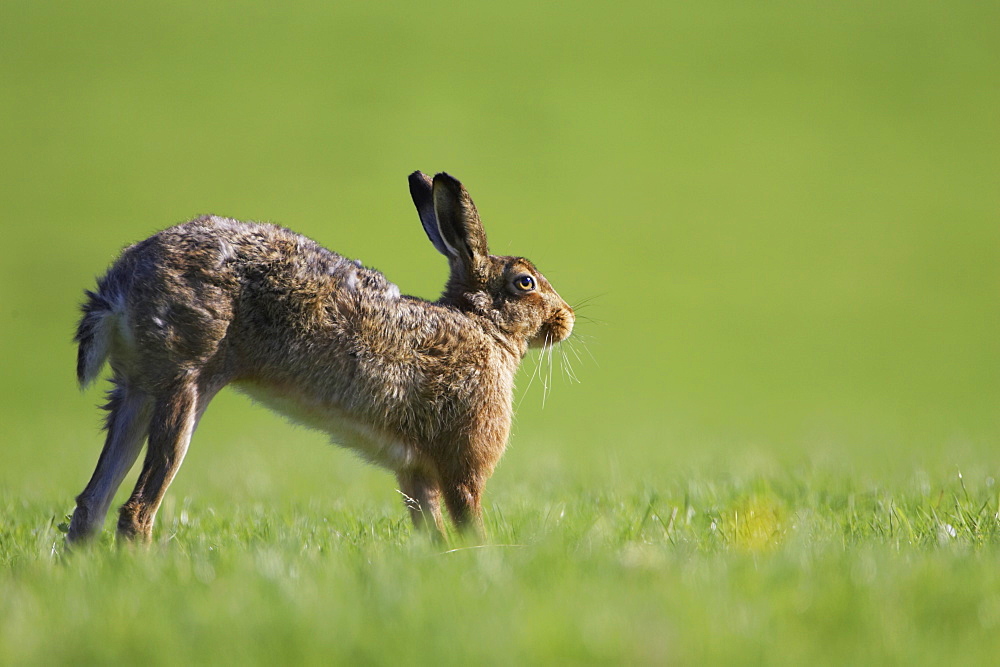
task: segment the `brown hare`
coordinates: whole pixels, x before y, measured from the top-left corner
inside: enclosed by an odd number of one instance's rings
[[[441,297],[435,303],[404,295],[380,273],[330,251],[311,240],[279,226],[207,216],[164,230],[126,249],[88,296],[76,336],[79,345],[77,374],[82,387],[94,381],[107,359],[112,370],[106,421],[106,441],[91,480],[77,499],[67,538],[72,544],[99,533],[116,491],[148,440],[146,457],[134,491],[119,512],[118,536],[148,542],[160,502],[181,464],[200,418],[217,392],[228,384],[294,420],[330,433],[332,440],[395,472],[414,524],[443,537],[442,498],[456,527],[482,532],[480,496],[509,439],[515,371],[528,348],[553,345],[571,335],[575,314],[528,259],[491,255],[478,213],[466,189],[453,176],[415,172],[409,178],[411,194],[425,232],[436,249],[448,258],[451,272]]]

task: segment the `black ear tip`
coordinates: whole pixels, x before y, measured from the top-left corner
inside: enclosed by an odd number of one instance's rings
[[[440,184],[445,186],[454,193],[460,193],[463,187],[460,181],[449,174],[445,172],[439,172],[434,177],[433,182],[435,185]]]
[[[415,171],[409,175],[408,179],[411,195],[416,202],[418,198],[422,200],[429,196],[432,190],[432,180],[426,175],[419,171]]]
[[[418,170],[413,172],[409,175],[408,180],[411,186],[421,184],[428,186],[430,186],[432,182],[431,178],[422,172]]]

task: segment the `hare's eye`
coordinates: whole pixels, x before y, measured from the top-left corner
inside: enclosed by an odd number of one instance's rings
[[[528,291],[535,289],[535,281],[532,276],[525,274],[514,279],[514,284],[519,290]]]

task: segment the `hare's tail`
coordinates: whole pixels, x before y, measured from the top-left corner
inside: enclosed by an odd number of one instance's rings
[[[99,283],[97,292],[86,290],[87,300],[81,307],[83,315],[79,322],[74,340],[78,343],[77,375],[81,388],[85,387],[96,379],[109,355],[111,339],[114,333],[115,322],[120,310],[105,291],[105,285]]]

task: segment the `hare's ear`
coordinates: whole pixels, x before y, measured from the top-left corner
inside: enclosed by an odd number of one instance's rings
[[[441,236],[439,229],[434,207],[433,194],[433,184],[431,178],[418,170],[409,175],[409,184],[411,196],[426,234],[436,249],[442,254],[450,257],[451,253]]]
[[[459,181],[445,173],[439,173],[434,176],[432,187],[433,206],[440,238],[446,248],[446,253],[453,262],[457,262],[470,277],[477,277],[489,255],[486,236],[476,208],[469,194]]]

